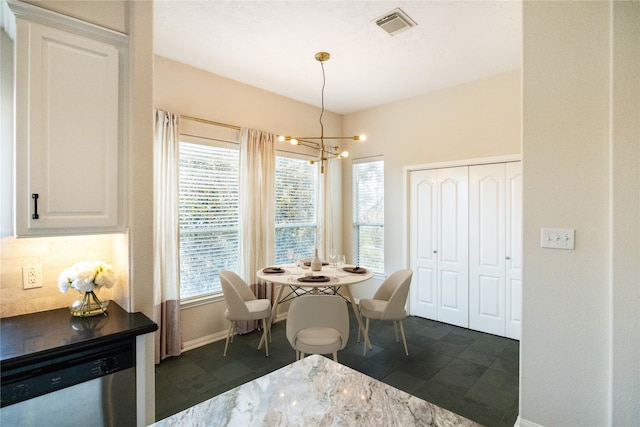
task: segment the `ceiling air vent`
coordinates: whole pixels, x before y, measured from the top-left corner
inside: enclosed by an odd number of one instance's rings
[[[392,11],[375,20],[376,25],[377,25],[392,36],[409,28],[417,25],[418,24],[399,8],[397,8]]]

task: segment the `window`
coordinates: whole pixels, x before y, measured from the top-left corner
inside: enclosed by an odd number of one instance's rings
[[[355,260],[356,264],[371,268],[375,272],[384,273],[384,160],[379,160],[354,163],[353,168],[353,201]]]
[[[180,266],[180,298],[185,299],[222,292],[217,272],[222,269],[237,271],[239,240],[239,201],[238,197],[239,151],[234,145],[220,146],[209,143],[200,143],[180,142],[179,175]]]
[[[180,143],[179,176],[180,267],[180,296],[182,300],[222,293],[218,275],[220,269],[238,271],[239,243],[239,152],[237,144],[230,138],[223,140],[213,139],[184,134]],[[317,165],[310,166],[307,160],[278,156],[276,160],[275,219],[275,263],[287,263],[287,249],[292,248],[303,257],[312,256],[316,241],[316,210],[318,170]]]
[[[318,168],[317,164],[310,166],[307,160],[278,156],[276,160],[275,219],[275,264],[288,263],[287,254],[288,249],[293,248],[295,253],[305,257],[312,256],[316,243],[316,209],[318,173]]]

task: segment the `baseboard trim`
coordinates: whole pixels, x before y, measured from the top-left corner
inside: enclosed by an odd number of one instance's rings
[[[209,335],[193,340],[183,342],[182,348],[182,352],[184,352],[215,342],[220,340],[224,340],[226,337],[226,332],[221,332]]]
[[[222,331],[214,334],[207,335],[193,340],[182,342],[182,352],[184,352],[195,349],[199,347],[213,343],[222,340],[226,340],[226,331]],[[287,316],[287,313],[283,313],[276,317],[275,321],[276,323],[282,320],[285,320]]]
[[[514,427],[543,427],[543,426],[530,421],[524,419],[519,416],[518,417],[514,425]]]

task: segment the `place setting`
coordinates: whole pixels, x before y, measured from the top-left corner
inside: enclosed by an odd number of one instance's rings
[[[367,274],[368,270],[366,268],[357,266],[344,266],[343,268],[342,266],[342,271],[353,274]]]
[[[287,270],[281,267],[275,266],[271,267],[266,267],[262,269],[262,272],[265,274],[282,274],[287,273]]]
[[[324,286],[340,286],[356,284],[370,279],[374,275],[370,269],[354,264],[347,264],[345,254],[337,255],[337,251],[332,248],[327,251],[327,261],[315,256],[311,258],[304,257],[296,253],[295,249],[291,248],[287,252],[288,263],[279,265],[270,265],[258,270],[258,278],[282,285],[318,288]],[[314,270],[311,265],[314,260],[321,266]]]

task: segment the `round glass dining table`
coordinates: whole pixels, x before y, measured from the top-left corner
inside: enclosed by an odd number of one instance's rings
[[[337,295],[342,289],[345,298],[351,305],[363,336],[368,347],[372,348],[364,328],[358,307],[353,297],[350,286],[369,280],[373,277],[373,270],[361,267],[354,272],[347,271],[355,266],[347,265],[340,267],[329,265],[323,265],[321,271],[312,271],[307,267],[300,267],[290,264],[285,264],[261,269],[256,273],[259,279],[280,285],[274,303],[269,324],[273,323],[273,318],[277,312],[277,306],[281,303],[296,297],[308,294],[328,294]],[[284,289],[289,289],[289,293],[283,297]],[[262,338],[258,347],[260,349],[263,343]]]

